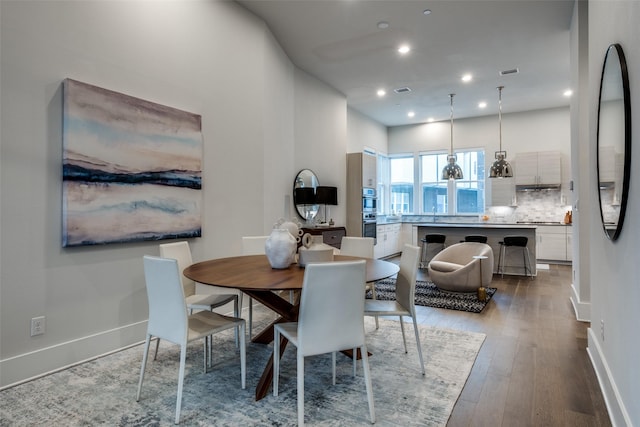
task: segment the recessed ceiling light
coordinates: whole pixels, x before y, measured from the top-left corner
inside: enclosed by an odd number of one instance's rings
[[[568,97],[572,96],[573,92],[573,91],[569,89],[567,90],[562,94],[566,97]]]
[[[401,54],[406,54],[410,51],[410,47],[407,45],[402,45],[398,48],[398,52]]]
[[[380,97],[382,97],[386,95],[386,91],[384,89],[380,89],[377,91],[377,95]]]
[[[408,117],[413,118],[415,115],[416,114],[412,111],[411,111],[409,112],[408,113]]]
[[[487,103],[483,101],[484,102],[480,102],[478,105],[478,107],[482,109],[485,108],[486,108],[487,104]]]
[[[429,9],[425,9],[423,12],[424,15],[429,15],[433,12]]]
[[[462,76],[461,80],[464,82],[470,82],[472,79],[472,75],[470,74],[466,74]]]
[[[377,23],[377,28],[381,29],[385,29],[389,28],[390,25],[389,22],[385,21],[381,21]]]

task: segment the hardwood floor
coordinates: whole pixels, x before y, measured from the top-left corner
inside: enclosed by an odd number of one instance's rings
[[[586,350],[588,323],[576,321],[570,300],[571,266],[550,264],[548,270],[540,269],[535,280],[523,277],[494,275],[491,286],[499,289],[481,314],[417,306],[418,322],[438,327],[482,332],[487,335],[471,373],[449,420],[448,426],[611,426],[607,410]],[[419,271],[418,279],[428,279],[426,269]]]

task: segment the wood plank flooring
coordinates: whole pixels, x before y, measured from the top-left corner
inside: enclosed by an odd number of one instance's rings
[[[438,327],[482,332],[488,334],[471,373],[450,418],[448,426],[611,426],[607,410],[586,350],[588,323],[576,321],[570,300],[571,266],[550,264],[548,270],[540,269],[535,279],[513,276],[494,276],[491,286],[499,289],[482,313],[478,314],[417,306],[418,322]],[[428,280],[427,269],[420,269],[418,279]],[[397,262],[399,257],[390,260]]]

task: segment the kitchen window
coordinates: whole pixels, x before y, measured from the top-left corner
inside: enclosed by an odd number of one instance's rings
[[[421,214],[474,214],[484,212],[485,167],[484,150],[456,151],[457,162],[462,169],[464,178],[460,180],[445,180],[441,179],[442,168],[447,164],[447,153],[420,153],[420,191],[422,200],[421,207]]]
[[[402,214],[409,214],[414,212],[414,157],[411,155],[407,156],[389,157],[390,188],[390,209],[391,213]]]

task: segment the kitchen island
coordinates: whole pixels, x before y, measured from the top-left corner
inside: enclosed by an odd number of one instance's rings
[[[415,245],[422,246],[421,240],[426,234],[435,233],[444,234],[446,238],[445,245],[447,246],[464,241],[465,236],[469,235],[478,234],[487,236],[487,244],[492,248],[494,255],[494,274],[497,270],[501,244],[498,243],[507,235],[520,235],[528,238],[527,246],[533,275],[536,275],[536,225],[528,224],[470,223],[435,223],[419,223],[413,224],[413,240]],[[520,249],[511,248],[507,250],[506,259],[504,263],[504,274],[517,275],[524,275],[523,258]]]

